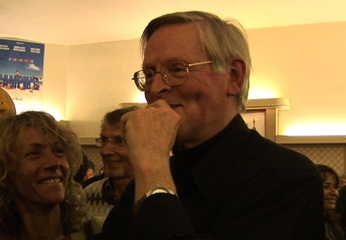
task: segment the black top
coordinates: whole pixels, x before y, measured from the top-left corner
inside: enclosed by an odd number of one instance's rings
[[[301,154],[288,149],[260,136],[256,131],[249,130],[240,115],[237,115],[226,128],[215,137],[195,148],[179,153],[174,151],[174,155],[171,159],[171,171],[176,185],[179,198],[168,194],[155,194],[144,200],[136,218],[133,218],[131,209],[134,197],[134,182],[130,183],[122,198],[121,203],[112,210],[107,218],[103,228],[102,239],[158,239],[217,239],[304,240],[324,239],[323,193],[321,177],[314,164],[306,157]]]
[[[339,189],[339,197],[336,204],[336,212],[341,214],[341,220],[340,225],[343,231],[345,236],[346,236],[346,186],[343,186],[343,187]]]

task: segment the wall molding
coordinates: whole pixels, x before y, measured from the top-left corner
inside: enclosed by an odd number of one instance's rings
[[[277,135],[276,138],[276,142],[280,144],[346,144],[346,136],[344,135],[336,135],[316,136],[293,136]]]

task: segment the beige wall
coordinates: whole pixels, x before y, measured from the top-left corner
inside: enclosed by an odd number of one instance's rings
[[[317,24],[276,28],[256,29],[247,30],[253,61],[253,74],[250,88],[258,88],[261,86],[270,89],[277,93],[277,97],[287,98],[291,99],[291,110],[287,111],[280,111],[278,131],[278,135],[283,135],[288,128],[298,124],[311,123],[346,123],[345,101],[346,97],[345,91],[346,69],[345,71],[346,57],[346,21],[337,23]]]
[[[251,29],[247,30],[253,62],[253,73],[250,88],[252,92],[256,89],[269,90],[273,92],[276,97],[291,98],[291,110],[280,111],[278,134],[283,135],[288,128],[294,125],[305,123],[346,123],[346,111],[344,111],[346,70],[344,70],[346,62],[346,22],[257,29]],[[80,137],[93,137],[98,136],[100,121],[104,113],[118,107],[118,103],[135,101],[141,93],[137,91],[131,79],[133,72],[140,68],[141,62],[138,39],[125,41],[72,46],[68,47],[46,44],[45,67],[44,71],[45,86],[43,103],[52,105],[62,112],[63,118],[69,121],[71,126]]]
[[[47,44],[45,45],[44,68],[44,81],[42,93],[42,106],[47,108],[56,110],[60,114],[62,119],[66,119],[66,104],[67,106],[66,90],[68,86],[68,75],[69,67],[68,69],[69,57],[69,47],[59,45]]]
[[[118,103],[123,102],[134,102],[139,94],[143,94],[137,91],[132,80],[131,80],[133,73],[141,68],[140,54],[139,49],[139,40],[130,40],[128,41],[114,42],[74,46],[70,47],[70,62],[68,79],[67,100],[67,120],[71,121],[71,127],[82,137],[93,137],[99,135],[99,129],[100,121],[105,113],[118,108]]]

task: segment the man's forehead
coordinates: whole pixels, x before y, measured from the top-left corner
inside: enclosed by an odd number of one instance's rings
[[[185,23],[181,24],[177,24],[167,25],[161,27],[157,29],[149,39],[144,50],[144,57],[142,65],[143,69],[146,68],[152,68],[158,63],[164,63],[176,61],[183,61],[187,62],[191,61],[195,58],[198,59],[204,57],[205,53],[203,47],[200,37],[199,30],[196,23]],[[163,37],[167,35],[169,38]]]
[[[101,135],[110,134],[112,133],[117,135],[121,134],[122,136],[122,132],[121,127],[119,122],[113,124],[107,123],[103,124],[102,128],[101,129]]]

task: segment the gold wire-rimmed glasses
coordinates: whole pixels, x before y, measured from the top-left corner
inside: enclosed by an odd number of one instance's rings
[[[112,139],[106,138],[107,137],[103,137],[95,139],[96,146],[101,147],[105,146],[107,143],[111,143],[113,145],[119,147],[124,147],[126,144],[126,140],[122,138],[118,137],[116,137]]]
[[[162,78],[168,85],[172,86],[176,86],[184,83],[188,80],[189,76],[190,68],[194,66],[211,63],[214,61],[207,61],[195,63],[187,64],[181,61],[175,61],[177,62],[172,62],[161,65],[160,71],[154,71],[151,69],[140,70],[134,73],[132,80],[134,80],[137,87],[140,91],[149,91],[155,74],[160,73]]]

